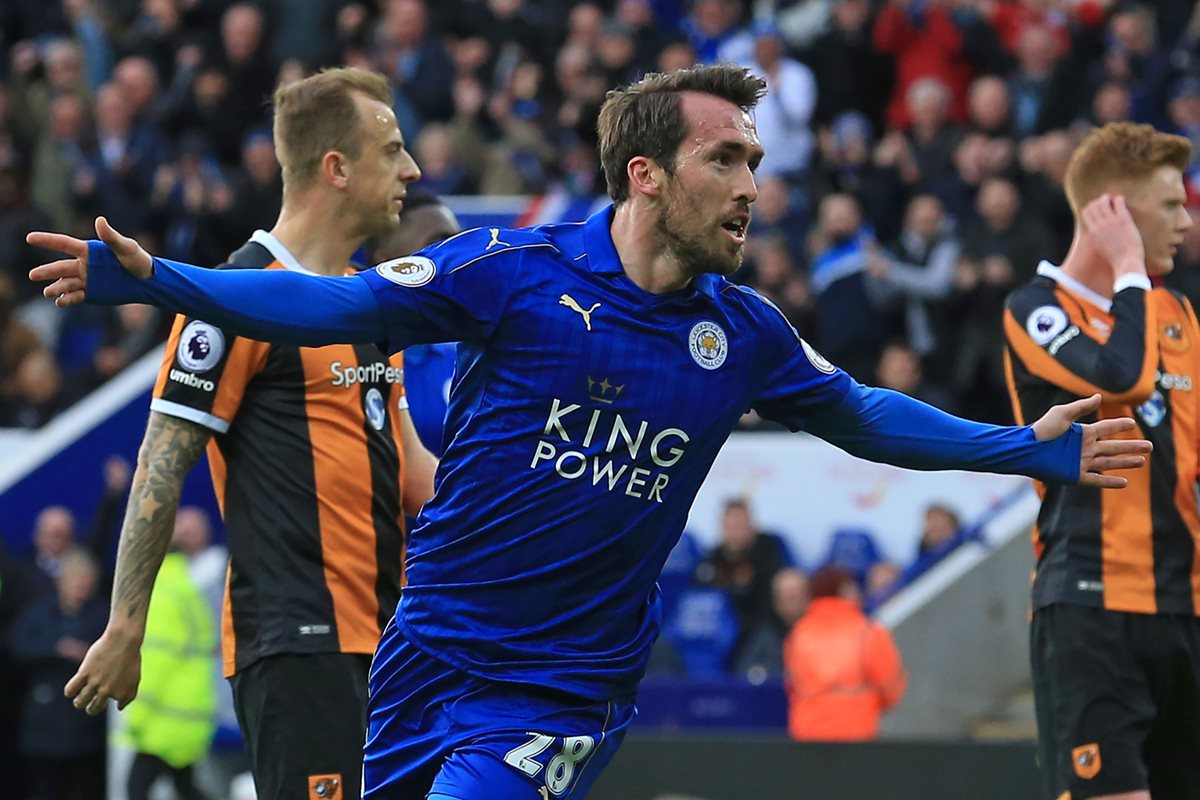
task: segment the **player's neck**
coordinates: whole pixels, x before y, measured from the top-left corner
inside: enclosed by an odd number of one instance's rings
[[[616,208],[610,233],[625,274],[640,288],[655,295],[683,288],[689,284],[693,276],[687,273],[681,264],[661,245],[653,216],[645,210],[635,210],[633,200],[629,200]]]
[[[338,224],[339,218],[318,202],[309,202],[307,197],[296,198],[285,196],[281,212],[271,232],[305,269],[321,275],[334,276],[344,275],[352,255],[362,242],[353,233],[349,233],[349,226]]]
[[[1077,235],[1072,243],[1068,253],[1061,266],[1063,273],[1103,297],[1112,298],[1113,270],[1104,256]]]

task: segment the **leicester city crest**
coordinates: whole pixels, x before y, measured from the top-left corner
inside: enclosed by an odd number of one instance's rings
[[[727,356],[728,344],[726,335],[722,328],[713,321],[702,321],[693,326],[689,335],[689,350],[695,362],[704,369],[715,370],[723,364]]]

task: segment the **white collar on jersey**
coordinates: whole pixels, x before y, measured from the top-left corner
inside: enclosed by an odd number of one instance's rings
[[[262,246],[269,251],[272,256],[283,265],[286,269],[308,275],[317,275],[301,265],[292,253],[271,233],[258,228],[251,236],[249,240]]]
[[[1055,281],[1072,292],[1086,300],[1094,306],[1107,313],[1111,311],[1112,299],[1106,298],[1064,273],[1061,268],[1044,260],[1039,263],[1037,270],[1037,274]]]

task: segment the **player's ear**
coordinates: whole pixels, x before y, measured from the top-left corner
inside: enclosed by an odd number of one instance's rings
[[[330,185],[338,189],[346,189],[349,179],[348,175],[350,167],[349,161],[341,151],[331,150],[324,153],[322,157],[320,170],[322,178]]]
[[[630,196],[640,194],[652,197],[659,197],[666,179],[666,172],[657,162],[647,156],[636,156],[627,163],[627,175],[629,182]]]

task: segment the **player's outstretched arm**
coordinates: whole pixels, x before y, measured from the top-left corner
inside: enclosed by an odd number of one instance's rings
[[[120,536],[109,623],[102,635],[89,649],[77,671],[64,688],[65,697],[73,699],[75,707],[93,715],[103,712],[110,698],[116,701],[122,709],[136,696],[140,677],[140,647],[144,638],[147,610],[154,583],[171,539],[183,480],[199,457],[213,432],[196,423],[152,411],[144,438]]]
[[[855,385],[842,400],[811,416],[807,427],[810,432],[861,458],[914,469],[931,470],[955,469],[1023,475],[1054,483],[1077,483],[1105,488],[1121,488],[1127,479],[1107,472],[1142,467],[1151,448],[1149,441],[1123,437],[1136,426],[1128,417],[1081,425],[1076,420],[1095,411],[1101,402],[1098,395],[1054,408],[1032,426],[998,426],[964,420],[897,392]]]
[[[26,238],[31,245],[63,253],[68,257],[36,267],[29,273],[33,281],[50,281],[43,293],[63,307],[86,301],[106,305],[145,303],[198,317],[238,335],[257,340],[315,346],[342,343],[371,343],[386,339],[381,312],[370,288],[359,278],[323,278],[281,270],[212,270],[152,257],[133,239],[120,235],[102,216],[95,221],[98,240],[86,241],[58,233],[32,232]]]

